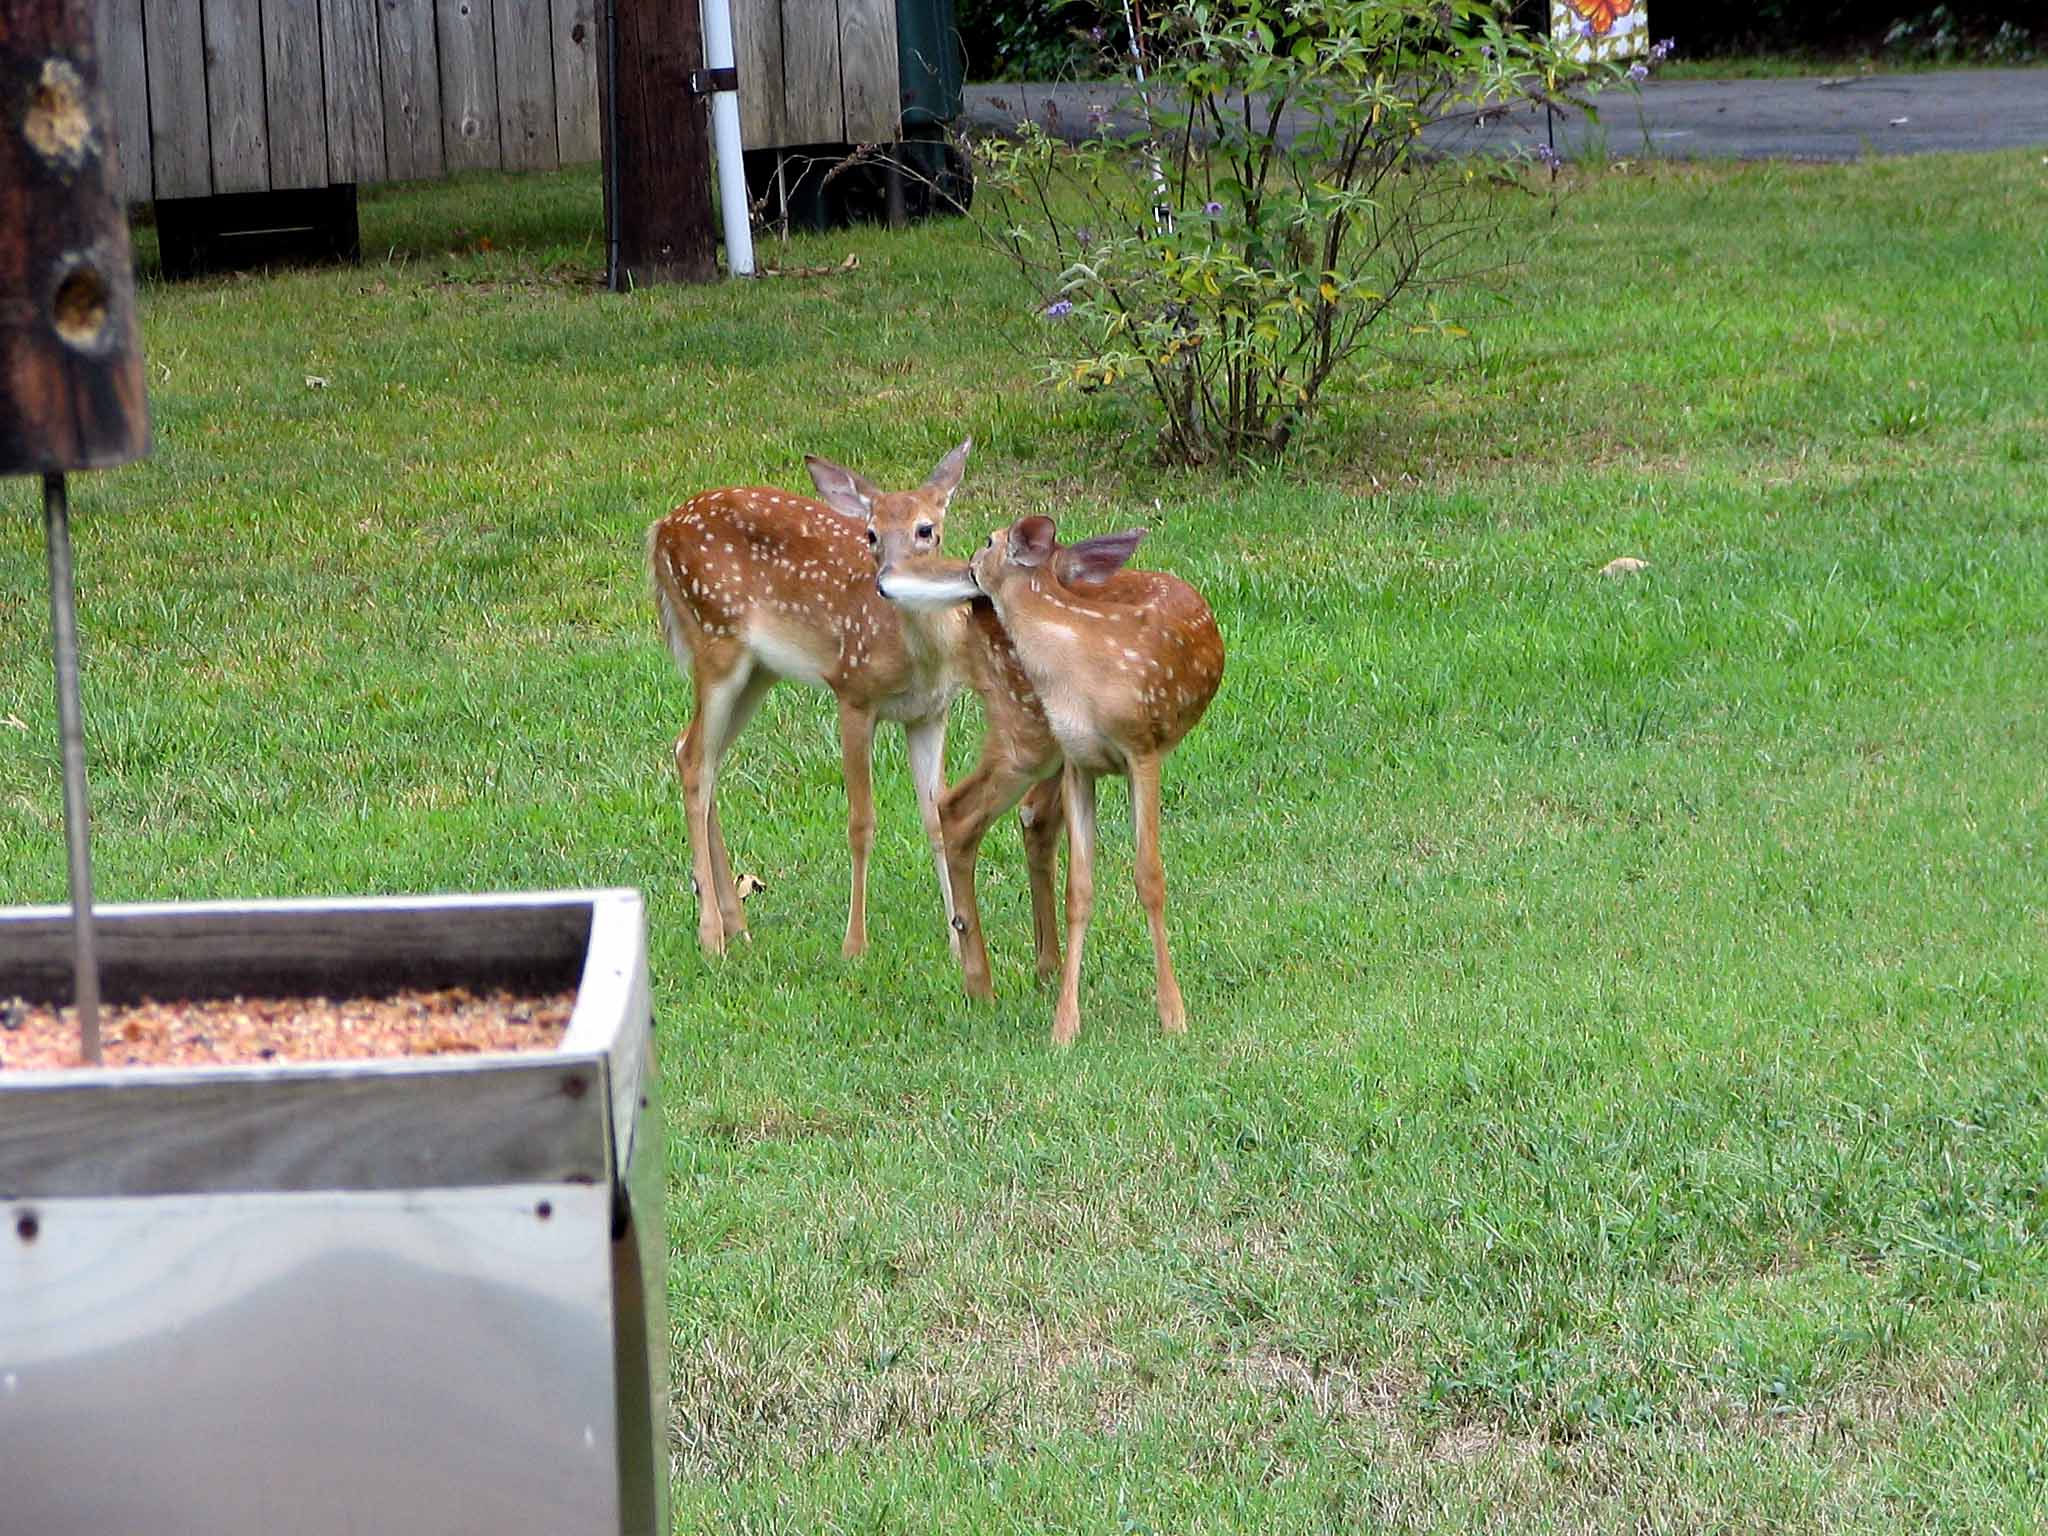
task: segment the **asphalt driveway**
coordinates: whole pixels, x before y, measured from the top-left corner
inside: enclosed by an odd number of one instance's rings
[[[1610,93],[1597,129],[1578,119],[1557,123],[1557,148],[1570,156],[1596,135],[1613,158],[1650,154],[1673,158],[1850,160],[1872,155],[2048,148],[2048,68],[1761,80],[1646,82],[1639,97]],[[1106,110],[1116,122],[1114,88],[1087,84],[967,86],[964,126],[983,131],[1007,129],[1027,115],[1069,138],[1083,137]],[[1448,150],[1471,144],[1497,150],[1540,141],[1545,131],[1542,111],[1524,108],[1482,128],[1460,127],[1435,130],[1430,136]]]

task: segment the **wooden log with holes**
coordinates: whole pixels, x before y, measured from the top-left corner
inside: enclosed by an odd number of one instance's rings
[[[114,123],[102,85],[91,0],[0,0],[0,474],[44,473],[124,464],[148,452],[149,435],[128,240],[117,191]]]

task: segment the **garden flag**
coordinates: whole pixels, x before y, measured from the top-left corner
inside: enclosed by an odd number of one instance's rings
[[[1572,58],[1582,62],[1610,62],[1639,57],[1649,52],[1646,11],[1648,0],[1551,0],[1551,30],[1553,39],[1568,44]]]

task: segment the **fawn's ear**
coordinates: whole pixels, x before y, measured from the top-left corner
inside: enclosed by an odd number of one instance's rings
[[[844,516],[864,523],[871,515],[874,504],[881,494],[873,485],[860,476],[831,461],[812,455],[806,455],[805,462],[815,486],[826,504]]]
[[[1052,519],[1033,515],[1019,520],[1009,531],[1008,552],[1010,563],[1027,568],[1042,566],[1052,556],[1056,543],[1056,529]]]
[[[925,484],[924,491],[938,496],[942,510],[948,505],[961,480],[967,459],[972,447],[971,437],[961,443],[940,461]]]
[[[1059,550],[1055,558],[1054,571],[1063,584],[1084,586],[1102,583],[1129,561],[1147,530],[1131,529],[1122,532],[1094,537]]]

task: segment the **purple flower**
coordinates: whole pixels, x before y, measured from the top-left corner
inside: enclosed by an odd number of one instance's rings
[[[1676,38],[1668,38],[1655,43],[1649,51],[1649,58],[1652,63],[1661,62],[1676,52]]]
[[[1074,236],[1077,242],[1085,247],[1094,244],[1095,235],[1091,227],[1085,226],[1079,226],[1074,231]]]
[[[1536,160],[1546,167],[1554,171],[1562,165],[1561,158],[1548,142],[1533,145],[1533,153]]]
[[[1221,217],[1225,211],[1224,206],[1220,201],[1212,200],[1205,203],[1203,211],[1209,217],[1214,218]]]
[[[1071,300],[1061,298],[1050,302],[1044,306],[1041,312],[1045,318],[1054,319],[1064,318],[1072,314],[1073,306]]]
[[[1630,79],[1639,83],[1648,78],[1650,71],[1647,65],[1640,62],[1631,65],[1627,72]]]
[[[1596,35],[1593,26],[1590,21],[1580,20],[1575,23],[1576,30],[1581,40],[1592,41]]]

